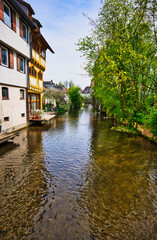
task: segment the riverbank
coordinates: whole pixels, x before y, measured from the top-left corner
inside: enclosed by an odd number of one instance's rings
[[[112,127],[111,130],[117,132],[121,132],[130,134],[139,135],[140,135],[157,144],[157,137],[154,137],[153,134],[150,129],[147,129],[142,126],[138,125],[137,127],[137,131],[132,131],[126,127],[124,126]]]

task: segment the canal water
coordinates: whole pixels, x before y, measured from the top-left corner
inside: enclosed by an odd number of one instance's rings
[[[110,131],[112,121],[98,118],[89,109],[71,114],[58,117],[49,124],[42,127],[32,127],[22,130],[19,137],[16,137],[14,143],[3,144],[0,148],[0,240],[73,240],[128,239],[142,240],[157,239],[157,147],[144,138]]]

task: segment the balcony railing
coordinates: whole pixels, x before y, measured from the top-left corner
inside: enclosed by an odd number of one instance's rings
[[[32,58],[40,65],[45,69],[46,65],[46,63],[45,59],[40,56],[33,48],[32,51]]]
[[[32,76],[29,76],[29,81],[30,89],[33,88],[33,89],[37,89],[39,91],[43,91],[43,81],[36,78]]]

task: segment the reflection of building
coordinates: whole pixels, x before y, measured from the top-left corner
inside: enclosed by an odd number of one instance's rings
[[[36,30],[33,32],[32,37],[33,46],[32,53],[32,59],[30,63],[29,64],[29,81],[28,100],[28,109],[31,114],[33,114],[35,109],[42,109],[42,102],[43,82],[43,72],[45,71],[46,65],[46,50],[49,49],[53,54],[54,52],[53,51],[42,35],[40,31],[40,29],[42,26],[38,20],[34,18],[32,18],[32,20],[36,27]]]
[[[30,51],[31,39],[31,33],[35,28],[34,24],[29,16],[34,12],[28,3],[28,12],[24,11],[27,9],[21,8],[19,4],[23,1],[8,0],[4,1],[0,0],[0,119],[2,122],[2,131],[13,130],[24,127],[27,122],[27,112],[26,108],[27,96],[27,86],[28,66],[28,62],[31,57]]]
[[[0,197],[0,209],[2,209],[0,216],[0,225],[4,232],[4,237],[2,231],[0,233],[0,239],[8,239],[8,237],[13,240],[15,235],[17,239],[27,239],[28,233],[34,232],[34,217],[39,213],[40,215],[40,209],[41,203],[48,194],[47,189],[47,179],[48,173],[45,165],[43,148],[42,135],[42,130],[35,128],[29,128],[21,131],[19,137],[14,140],[15,144],[8,144],[1,147],[3,151],[0,151],[0,160],[1,164],[0,171],[0,188],[1,192]],[[36,238],[33,235],[32,239]]]

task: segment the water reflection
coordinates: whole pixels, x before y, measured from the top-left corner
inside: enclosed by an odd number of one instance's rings
[[[92,136],[91,149],[92,155],[85,171],[84,176],[85,180],[83,189],[81,192],[81,197],[79,200],[82,207],[86,202],[90,221],[90,226],[92,239],[155,239],[157,230],[156,208],[155,207],[157,203],[157,194],[155,182],[150,181],[149,173],[154,178],[157,174],[157,164],[155,161],[157,158],[156,146],[150,143],[146,140],[140,137],[128,136],[124,134],[111,133],[110,130],[111,121],[92,121],[92,126],[93,132]]]
[[[34,231],[34,218],[36,215],[36,221],[40,221],[42,217],[43,212],[42,205],[45,204],[47,194],[48,190],[47,186],[48,176],[45,168],[43,148],[42,145],[42,132],[37,129],[30,129],[21,131],[20,137],[16,138],[15,144],[20,146],[14,150],[8,152],[0,158],[0,175],[1,181],[0,210],[1,208],[0,217],[0,233],[1,239],[26,239],[27,236]]]
[[[125,134],[110,132],[111,121],[106,121],[96,117],[92,112],[86,110],[64,115],[52,120],[51,123],[42,127],[37,126],[26,129],[21,132],[20,137],[15,139],[15,144],[3,147],[0,156],[0,189],[1,193],[0,198],[0,239],[29,239],[58,240],[62,239],[73,240],[78,239],[82,240],[107,239],[156,239],[157,225],[156,213],[157,199],[157,191],[156,187],[157,179],[157,153],[156,145],[151,144],[147,140],[140,137],[129,136]]]

